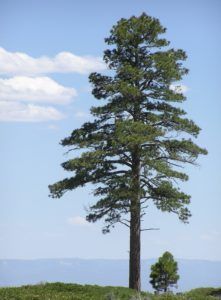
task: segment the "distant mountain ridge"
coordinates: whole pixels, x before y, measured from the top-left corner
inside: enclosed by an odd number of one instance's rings
[[[111,285],[112,286],[127,286],[128,282],[128,260],[118,259],[80,259],[76,258],[70,259],[50,259],[20,260],[15,259],[7,260],[0,260],[0,286],[18,286],[28,284],[35,284],[43,281],[52,282],[69,282],[83,284],[95,284],[103,286]],[[221,287],[221,261],[192,260],[178,259],[179,272],[180,278],[177,291],[185,291],[199,287]],[[142,260],[141,266],[142,290],[152,290],[149,282],[150,266],[157,261],[154,259],[148,259],[146,260]]]

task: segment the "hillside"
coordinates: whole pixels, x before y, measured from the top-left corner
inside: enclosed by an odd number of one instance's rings
[[[128,261],[126,260],[89,259],[39,259],[35,260],[0,260],[0,286],[17,286],[31,284],[35,284],[42,281],[51,282],[74,282],[78,284],[97,284],[101,286],[123,286],[127,287],[128,283]],[[180,279],[178,283],[178,289],[174,292],[187,291],[199,287],[208,287],[210,286],[217,287],[221,286],[221,262],[215,262],[199,260],[178,260]],[[141,276],[142,278],[142,290],[147,291],[151,291],[151,287],[149,283],[150,266],[155,262],[154,258],[149,260],[142,260]]]
[[[165,295],[157,296],[152,294],[146,293],[141,293],[141,295],[136,294],[134,291],[127,288],[121,287],[102,287],[98,286],[70,284],[58,283],[47,283],[31,286],[26,286],[14,288],[0,288],[0,299],[3,300],[49,300],[109,300],[155,300],[159,299],[172,300],[205,300],[220,299],[219,297],[221,294],[221,289],[205,288],[197,289],[181,295]]]

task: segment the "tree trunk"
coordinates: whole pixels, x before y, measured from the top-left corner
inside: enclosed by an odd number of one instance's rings
[[[138,206],[136,210],[135,209],[131,211],[130,234],[130,251],[129,272],[129,288],[136,289],[134,290],[140,291],[141,287],[140,276],[140,210]]]
[[[136,289],[134,290],[140,291],[141,287],[140,274],[140,243],[141,245],[140,237],[141,233],[140,222],[140,215],[141,211],[140,202],[140,191],[139,193],[140,185],[140,166],[139,153],[139,149],[135,149],[134,153],[132,155],[133,164],[132,171],[132,180],[133,198],[131,199],[130,216],[130,247],[129,270],[129,288]]]

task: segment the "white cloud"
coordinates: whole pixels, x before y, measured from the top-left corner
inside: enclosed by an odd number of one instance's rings
[[[17,52],[10,52],[0,47],[0,74],[8,76],[12,75],[15,77],[9,78],[0,78],[0,121],[33,122],[37,122],[55,120],[60,120],[65,116],[55,108],[51,106],[43,106],[42,103],[48,103],[53,105],[70,103],[72,98],[78,95],[76,90],[62,85],[50,78],[38,74],[44,74],[57,72],[64,73],[73,72],[82,74],[86,74],[93,71],[97,71],[105,69],[105,65],[99,57],[85,56],[78,56],[68,52],[60,52],[54,57],[48,57],[44,56],[37,58],[33,58],[25,53]],[[86,117],[81,112],[76,117]]]
[[[74,216],[76,217],[71,217],[67,219],[67,223],[71,225],[86,226],[91,226],[91,223],[87,222],[86,219],[80,216]]]
[[[89,118],[91,115],[89,113],[82,111],[77,111],[74,115],[76,116],[74,117],[81,118]]]
[[[0,74],[15,75],[34,75],[52,73],[58,72],[59,73],[74,73],[87,74],[91,72],[96,71],[104,70],[106,68],[101,58],[97,57],[89,56],[79,56],[69,52],[62,52],[58,53],[55,57],[51,57],[43,56],[38,58],[34,58],[24,53],[20,52],[11,52],[7,51],[3,48],[0,48]]]
[[[0,121],[7,122],[39,122],[53,120],[59,120],[64,118],[64,115],[54,108],[53,107],[45,106],[39,106],[31,104],[24,104],[16,102],[0,101]]]
[[[176,92],[179,93],[186,93],[188,91],[188,87],[186,85],[180,84],[182,85],[177,85],[171,84],[170,87],[171,90]]]
[[[41,102],[45,102],[57,104],[64,104],[70,102],[71,98],[72,98],[78,94],[75,89],[62,86],[55,81],[48,77],[35,77],[35,78],[23,76],[17,76],[12,78],[6,79],[0,78],[0,101],[13,101],[20,100],[18,101]]]

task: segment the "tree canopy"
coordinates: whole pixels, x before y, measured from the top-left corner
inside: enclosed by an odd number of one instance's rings
[[[174,259],[172,254],[171,253],[167,251],[159,259],[155,264],[151,266],[151,271],[150,278],[151,278],[150,282],[155,290],[159,292],[164,291],[162,292],[167,292],[170,286],[176,286],[177,282],[179,279],[178,271],[178,267],[177,263]]]

